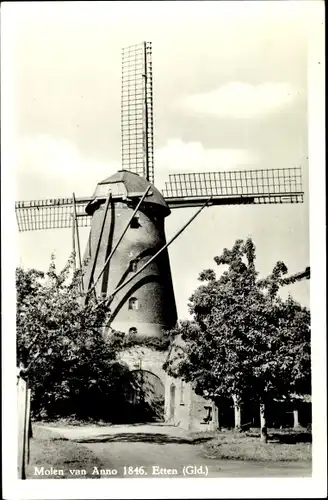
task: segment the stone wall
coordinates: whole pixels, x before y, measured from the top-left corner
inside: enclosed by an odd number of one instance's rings
[[[123,362],[128,366],[130,370],[144,370],[149,371],[153,373],[159,377],[164,385],[166,375],[162,367],[168,353],[164,352],[156,351],[150,348],[142,346],[133,346],[121,353],[119,360]]]
[[[120,361],[126,364],[131,371],[136,370],[143,370],[148,371],[156,375],[161,380],[164,385],[165,394],[164,415],[164,419],[167,424],[178,426],[187,430],[194,430],[203,431],[210,430],[212,422],[207,424],[203,423],[204,418],[208,415],[208,411],[203,407],[212,404],[200,396],[196,395],[192,388],[191,384],[183,382],[181,379],[176,379],[168,376],[164,371],[162,367],[167,357],[167,352],[158,351],[144,346],[136,345],[125,350],[120,356]]]
[[[208,411],[204,407],[212,404],[200,396],[196,395],[192,388],[191,384],[187,384],[180,379],[175,379],[166,375],[165,382],[165,421],[170,424],[178,426],[187,430],[208,430],[211,425],[211,421],[207,424],[203,423],[204,418],[208,415]]]

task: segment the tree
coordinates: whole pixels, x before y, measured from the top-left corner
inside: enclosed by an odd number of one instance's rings
[[[96,305],[94,297],[84,305],[80,288],[81,276],[79,272],[72,273],[72,258],[61,272],[57,273],[54,258],[52,258],[48,273],[44,273],[33,269],[27,271],[19,267],[16,271],[17,305],[17,357],[21,372],[28,375],[32,391],[32,413],[37,418],[73,415],[82,418],[104,416],[117,394],[117,389],[123,368],[117,361],[117,356],[121,349],[122,339],[119,335],[104,337],[102,328],[108,317],[108,311],[104,305]]]
[[[260,402],[261,414],[261,439],[266,440],[265,404],[274,398],[291,398],[293,393],[310,393],[310,312],[292,299],[283,300],[278,293],[287,272],[286,266],[281,262],[277,262],[271,274],[266,279],[260,279],[255,267],[255,247],[251,239],[237,240],[231,250],[225,249],[222,254],[214,259],[218,266],[229,266],[218,278],[212,268],[201,272],[199,278],[203,283],[193,294],[190,299],[189,308],[194,320],[182,324],[171,333],[173,338],[181,338],[183,342],[183,350],[180,343],[179,354],[169,357],[164,367],[170,375],[182,377],[192,383],[197,393],[213,400],[224,397],[232,397],[237,405],[242,401],[256,400]]]

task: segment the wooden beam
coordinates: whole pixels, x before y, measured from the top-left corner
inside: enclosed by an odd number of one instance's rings
[[[76,219],[72,213],[72,244],[73,262],[73,270],[75,274],[76,268],[76,255],[75,238],[75,223]]]
[[[128,221],[126,226],[120,237],[107,258],[102,269],[99,274],[96,280],[92,286],[86,293],[90,293],[96,286],[99,280],[104,272],[106,268],[106,267],[110,261],[122,240],[125,234],[128,229],[133,218],[139,209],[140,206],[144,200],[148,193],[151,186],[149,185],[139,201],[129,220]]]
[[[136,272],[127,280],[124,282],[114,290],[110,297],[107,298],[97,304],[96,308],[107,302],[109,305],[113,299],[114,295],[116,294],[129,283],[137,276],[157,258],[176,238],[186,229],[189,225],[211,201],[211,196],[206,202],[189,220],[162,248],[153,256]]]
[[[97,244],[96,250],[94,254],[92,263],[92,267],[89,279],[89,284],[87,292],[88,294],[92,289],[96,288],[94,287],[95,286],[91,287],[92,280],[93,282],[94,273],[96,266],[97,259],[101,243],[102,237],[103,232],[106,220],[108,210],[111,199],[112,201],[112,196],[110,192],[109,194],[106,201],[102,223],[100,232]]]
[[[78,226],[77,219],[76,204],[76,200],[74,192],[73,195],[73,201],[74,219],[76,229],[77,243],[78,250],[79,264],[80,270],[82,270],[82,263],[81,254],[80,243]],[[81,280],[81,286],[83,292],[83,280]]]

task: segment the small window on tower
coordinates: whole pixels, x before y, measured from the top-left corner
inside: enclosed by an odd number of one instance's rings
[[[132,219],[130,223],[130,228],[135,229],[139,228],[140,226],[139,220],[139,216],[137,215],[135,215]]]
[[[136,260],[132,260],[131,263],[131,270],[132,272],[136,272],[137,270],[137,262]]]
[[[138,299],[135,297],[131,297],[129,300],[128,306],[129,310],[138,310]]]

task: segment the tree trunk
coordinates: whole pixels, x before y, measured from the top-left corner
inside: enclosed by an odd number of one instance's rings
[[[261,438],[261,442],[266,443],[267,443],[267,431],[266,414],[266,410],[265,403],[261,402],[260,405],[260,418]]]
[[[220,413],[219,406],[216,406],[216,410],[217,426],[217,430],[221,431],[219,430],[221,430],[220,423]]]
[[[240,400],[237,396],[233,396],[234,408],[235,426],[235,430],[239,432],[241,431],[241,415]]]
[[[294,420],[294,424],[293,426],[294,428],[298,428],[299,426],[298,410],[294,410],[293,413]]]

